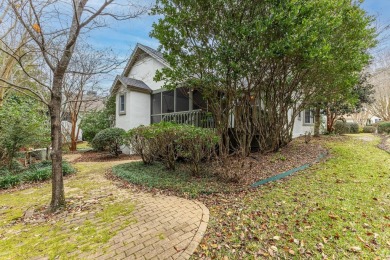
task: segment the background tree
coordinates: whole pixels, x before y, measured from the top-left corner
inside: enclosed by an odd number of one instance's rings
[[[360,7],[358,3],[343,0],[333,1],[322,0],[306,1],[301,0],[281,1],[262,0],[252,1],[216,0],[206,1],[160,0],[153,12],[165,16],[155,25],[151,35],[160,41],[164,56],[170,64],[170,68],[163,69],[155,78],[166,80],[166,86],[172,88],[183,85],[200,90],[208,102],[220,138],[219,155],[226,155],[233,146],[239,155],[248,156],[252,143],[257,143],[261,151],[274,151],[287,144],[292,138],[292,132],[296,116],[311,103],[318,102],[321,96],[331,95],[341,88],[350,90],[357,82],[361,70],[368,64],[370,56],[366,51],[374,45],[375,30],[370,27],[372,20]]]
[[[103,105],[104,98],[102,95],[102,89],[99,83],[103,80],[105,75],[115,69],[121,64],[113,54],[109,50],[96,51],[95,52],[91,46],[83,45],[76,50],[73,59],[69,67],[69,71],[64,77],[63,106],[62,113],[66,119],[70,121],[70,128],[62,131],[66,136],[66,138],[70,137],[70,142],[69,147],[70,151],[77,151],[77,142],[79,135],[80,129],[78,125],[80,122],[80,113],[84,114],[88,111],[99,109],[99,105]]]
[[[390,121],[390,61],[389,63],[390,56],[390,52],[388,52],[383,54],[381,61],[377,68],[374,71],[370,83],[374,85],[375,93],[375,102],[368,106],[367,108],[370,114],[378,117],[385,121]]]
[[[105,109],[98,111],[90,111],[85,114],[81,120],[80,125],[81,130],[82,128],[83,134],[83,139],[91,143],[94,138],[96,134],[103,130],[114,126],[115,124],[115,96],[109,96],[105,102]]]
[[[13,164],[14,159],[21,148],[36,147],[40,147],[48,145],[50,141],[49,119],[44,106],[36,100],[28,97],[17,95],[11,95],[4,103],[2,109],[0,109],[0,164],[6,165],[10,170]]]
[[[31,39],[24,47],[28,53],[38,54],[39,59],[35,61],[35,65],[40,66],[41,70],[48,71],[51,76],[49,80],[43,81],[28,73],[25,56],[14,55],[16,50],[14,46],[3,42],[5,46],[1,46],[1,51],[13,57],[26,75],[45,89],[50,94],[48,99],[40,92],[8,79],[0,78],[0,81],[15,88],[28,91],[48,106],[51,124],[52,168],[52,196],[50,207],[53,211],[64,205],[65,201],[62,171],[62,153],[61,112],[63,86],[65,75],[68,71],[77,43],[84,33],[106,25],[109,19],[126,20],[133,18],[145,13],[146,9],[133,5],[131,1],[123,1],[119,3],[113,0],[95,1],[91,3],[87,0],[57,1],[39,0],[35,1],[23,0],[19,1],[7,0],[11,10],[6,15],[19,22],[27,32]]]

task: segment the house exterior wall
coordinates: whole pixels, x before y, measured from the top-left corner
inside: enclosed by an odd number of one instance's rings
[[[150,125],[150,94],[127,90],[123,85],[117,93],[116,98],[116,102],[117,106],[116,111],[116,127],[121,128],[127,131],[135,127],[142,125]],[[125,92],[125,114],[120,114],[118,109],[119,103],[119,97]]]
[[[131,69],[129,73],[126,77],[132,78],[136,79],[141,80],[149,86],[152,90],[156,90],[161,88],[164,84],[163,80],[159,82],[154,81],[154,77],[155,75],[157,70],[160,70],[166,66],[161,63],[155,59],[149,56],[148,56],[141,58],[135,62]]]
[[[314,133],[314,124],[305,124],[304,121],[304,111],[300,111],[301,117],[298,116],[295,118],[293,132],[293,136],[291,137],[295,138],[301,136],[305,134],[305,132],[311,132],[312,136]],[[320,132],[322,132],[326,125],[326,116],[322,115],[321,117],[321,121]],[[291,116],[291,111],[289,111],[289,116]]]

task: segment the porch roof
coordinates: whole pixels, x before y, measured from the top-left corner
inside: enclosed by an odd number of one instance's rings
[[[118,88],[118,82],[122,83],[125,86],[129,89],[135,91],[145,93],[150,93],[153,91],[152,90],[147,84],[140,80],[130,78],[118,75],[115,80],[113,86],[112,92],[116,92]]]

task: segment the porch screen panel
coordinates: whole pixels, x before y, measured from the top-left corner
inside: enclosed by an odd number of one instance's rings
[[[153,115],[157,114],[161,114],[161,93],[155,93],[157,94],[152,94],[152,107],[151,114]]]
[[[198,90],[194,90],[193,93],[193,109],[196,110],[198,109],[207,110],[207,107],[206,102],[203,98],[201,94]]]
[[[172,90],[170,91],[168,91],[162,92],[162,113],[171,113],[175,112],[174,109],[174,103],[175,105],[174,96],[174,91]]]
[[[189,95],[188,93],[189,89],[187,88],[181,87],[183,88],[177,88],[176,91],[176,112],[189,111]]]

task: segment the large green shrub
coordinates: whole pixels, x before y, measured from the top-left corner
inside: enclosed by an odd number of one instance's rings
[[[340,134],[338,135],[346,134],[350,132],[350,127],[346,122],[339,120],[335,122],[334,127],[335,131],[334,129],[335,134]]]
[[[11,96],[4,103],[0,110],[0,165],[6,165],[10,170],[14,165],[14,160],[17,156],[19,149],[26,147],[44,147],[50,143],[50,131],[48,123],[48,118],[44,109],[41,104],[37,103],[34,99],[16,96]]]
[[[375,133],[376,131],[376,127],[372,126],[364,126],[363,129],[363,133]]]
[[[349,128],[349,133],[354,134],[360,133],[359,132],[359,124],[357,123],[346,123],[348,128]]]
[[[193,174],[198,175],[200,170],[199,168],[201,160],[206,158],[210,158],[218,141],[218,137],[214,134],[213,130],[191,126],[192,125],[181,125],[169,122],[163,122],[148,126],[141,126],[133,129],[128,132],[127,140],[131,148],[135,153],[140,155],[145,164],[149,164],[160,158],[167,169],[174,170],[176,161],[179,157],[185,160],[190,169]]]
[[[108,128],[99,132],[93,139],[91,143],[93,149],[100,151],[108,151],[113,154],[117,156],[119,155],[120,147],[123,143],[124,145],[126,132],[123,129],[119,128]]]
[[[378,125],[378,133],[383,134],[381,133],[385,133],[390,134],[390,122],[380,122]]]
[[[215,147],[219,140],[219,138],[212,129],[207,129],[186,125],[181,128],[181,134],[178,140],[177,140],[180,148],[179,151],[179,155],[185,159],[189,164],[191,172],[195,175],[199,175],[200,169],[200,164],[202,159],[209,159],[214,153]]]
[[[98,111],[94,112],[90,112],[83,117],[80,124],[80,128],[82,129],[82,133],[83,139],[91,143],[95,136],[101,131],[110,127],[111,125],[109,118],[107,115],[106,111]]]

